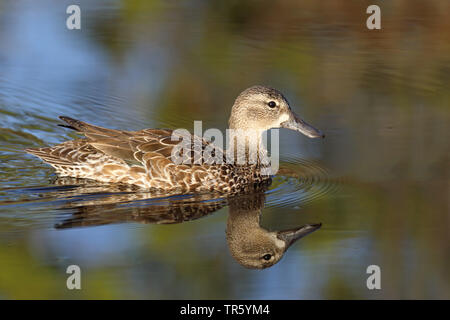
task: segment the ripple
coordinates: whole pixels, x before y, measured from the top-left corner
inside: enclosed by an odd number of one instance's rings
[[[299,158],[287,157],[280,164],[280,168],[277,174],[273,179],[272,186],[267,192],[266,207],[296,207],[303,206],[311,202],[316,201],[334,193],[338,190],[339,184],[339,179],[332,178],[328,170],[314,161]]]

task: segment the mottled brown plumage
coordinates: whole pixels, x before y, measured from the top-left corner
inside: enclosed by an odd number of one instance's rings
[[[226,161],[226,155],[224,151],[201,138],[193,135],[181,134],[179,138],[191,138],[190,152],[179,151],[183,163],[174,163],[172,156],[181,141],[173,139],[173,131],[166,129],[147,129],[136,131],[113,130],[89,124],[69,117],[59,117],[68,124],[64,126],[84,134],[85,138],[68,141],[52,147],[25,150],[40,158],[54,167],[60,176],[91,179],[103,182],[132,184],[146,189],[170,192],[213,192],[232,193],[252,190],[270,182],[270,174],[263,170],[269,165],[259,160],[253,163],[249,161],[242,163]],[[300,131],[311,137],[323,136],[320,132],[299,119],[292,111],[286,99],[277,90],[261,86],[254,86],[242,92],[235,101],[230,119],[230,128],[243,130],[247,150],[249,144],[257,144],[259,153],[264,154],[264,150],[260,150],[262,145],[260,133],[272,128],[284,127]],[[256,130],[259,136],[255,137],[245,133]],[[211,158],[224,160],[219,164],[211,162]],[[210,154],[205,152],[207,148],[215,150]]]

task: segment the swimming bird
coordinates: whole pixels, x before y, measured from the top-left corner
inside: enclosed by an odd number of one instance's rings
[[[51,147],[26,149],[27,152],[40,158],[55,168],[58,176],[93,179],[102,182],[131,184],[150,190],[157,190],[170,193],[205,192],[235,193],[251,190],[270,183],[271,179],[270,171],[264,170],[271,165],[267,161],[267,154],[262,141],[262,133],[273,128],[286,128],[298,131],[311,138],[324,137],[322,132],[305,122],[293,112],[286,98],[276,89],[257,85],[249,88],[240,93],[234,103],[229,121],[231,144],[226,152],[203,138],[189,134],[180,134],[174,139],[175,131],[168,129],[146,129],[138,131],[129,131],[104,128],[65,116],[59,116],[68,125],[60,125],[83,133],[85,138],[67,141]],[[180,139],[190,141],[189,149],[180,149]],[[174,156],[177,152],[182,161],[174,160]]]
[[[229,214],[227,222],[226,236],[227,242],[231,255],[238,263],[247,268],[254,269],[262,269],[273,266],[282,258],[290,246],[298,240],[315,231],[321,227],[321,223],[308,224],[298,227],[286,230],[270,231],[260,226],[260,219],[265,197],[265,193],[253,194],[252,193],[229,200]]]

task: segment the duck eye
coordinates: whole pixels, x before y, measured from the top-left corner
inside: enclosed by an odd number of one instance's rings
[[[276,107],[276,103],[274,101],[270,101],[268,104],[269,107],[272,108]]]
[[[263,256],[263,259],[267,261],[269,261],[271,259],[272,255],[271,254],[267,254]]]

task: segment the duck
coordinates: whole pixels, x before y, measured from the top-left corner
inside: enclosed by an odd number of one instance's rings
[[[74,130],[85,136],[49,147],[25,149],[25,151],[41,159],[54,168],[58,176],[89,179],[104,183],[116,183],[133,185],[148,190],[171,193],[216,192],[224,194],[232,194],[249,191],[271,183],[270,163],[263,143],[262,134],[268,130],[275,128],[285,128],[297,131],[310,138],[324,138],[323,133],[299,117],[292,109],[288,101],[281,92],[268,86],[257,85],[246,89],[238,95],[232,107],[229,122],[231,144],[226,151],[203,138],[186,132],[173,139],[178,130],[164,129],[145,129],[137,131],[130,131],[105,128],[65,116],[58,117],[66,123],[59,126]],[[177,151],[180,145],[180,138],[191,140],[190,149]],[[204,157],[205,150],[212,150],[213,157],[222,161],[211,162],[210,158]],[[174,159],[175,150],[182,156],[183,162]],[[250,150],[257,150],[256,157],[250,154]]]

